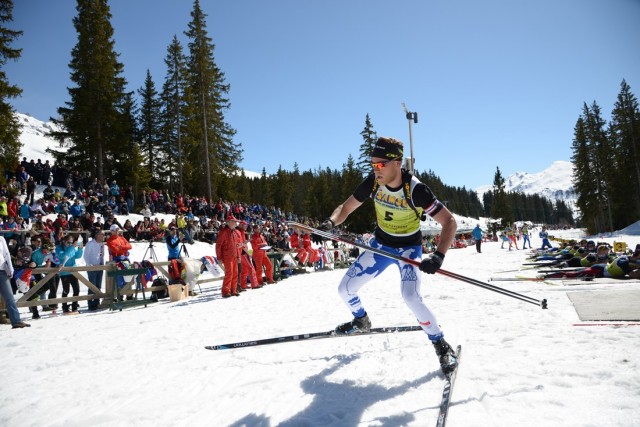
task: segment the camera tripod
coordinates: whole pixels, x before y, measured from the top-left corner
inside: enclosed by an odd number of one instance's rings
[[[184,243],[185,242],[181,242],[181,246],[179,252],[179,256],[183,254],[184,254],[184,256],[188,258],[189,256],[188,250],[187,249]]]
[[[156,262],[158,261],[153,242],[154,241],[150,240],[144,254],[142,258],[143,260],[147,257],[147,253],[149,253],[149,258]]]

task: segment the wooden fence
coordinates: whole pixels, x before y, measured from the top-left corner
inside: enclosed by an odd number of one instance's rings
[[[65,303],[70,303],[76,301],[83,301],[91,299],[101,299],[100,308],[108,308],[111,302],[113,287],[116,286],[114,277],[110,277],[106,272],[117,270],[115,263],[109,263],[102,266],[87,266],[46,268],[44,267],[34,269],[32,274],[44,274],[43,278],[38,281],[35,285],[16,302],[18,307],[27,307]],[[28,301],[31,297],[43,291],[42,288],[60,272],[68,272],[78,279],[79,284],[85,285],[87,289],[91,289],[95,295],[83,295],[51,298]],[[103,289],[99,289],[88,280],[82,273],[90,271],[102,271],[106,273],[103,274],[105,285]],[[137,291],[134,285],[136,277],[132,277],[124,286],[120,291],[120,295],[134,295]],[[155,267],[159,275],[169,277],[166,267],[171,263],[167,261],[162,262],[153,262],[153,267]],[[199,284],[222,280],[222,277],[208,277],[200,278],[195,282]],[[150,286],[145,288],[145,293],[154,291],[167,290],[167,286],[163,285],[161,286]]]
[[[112,300],[112,293],[116,278],[110,276],[107,272],[117,270],[115,263],[109,263],[102,266],[51,267],[41,267],[34,269],[32,273],[44,275],[15,303],[19,307],[26,307],[51,305],[96,299],[101,299],[99,308],[109,308]],[[82,294],[76,296],[58,297],[47,299],[40,299],[29,301],[33,296],[42,292],[48,292],[48,288],[43,288],[61,272],[68,272],[78,279],[79,284],[93,291],[94,295]],[[104,288],[99,289],[88,280],[82,273],[103,270]],[[336,268],[347,268],[351,263],[346,252],[342,249],[330,248],[333,257],[334,250],[340,254],[340,259],[332,260]],[[269,253],[271,260],[274,265],[274,275],[279,279],[280,268],[279,264],[283,257],[288,254],[294,256],[293,252],[280,252],[276,253]],[[120,291],[120,295],[132,295],[139,292],[134,285],[136,277],[132,277]],[[169,261],[152,262],[154,268],[158,271],[158,276],[170,277],[167,268]],[[222,280],[224,276],[216,277],[201,276],[195,284],[202,284]],[[156,291],[167,290],[167,285],[151,286],[144,288],[145,293]],[[0,312],[6,308],[4,302],[0,297]],[[302,269],[301,266],[294,269]]]

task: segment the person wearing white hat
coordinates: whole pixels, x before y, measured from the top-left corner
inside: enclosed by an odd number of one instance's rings
[[[116,224],[112,224],[110,227],[111,234],[107,241],[107,245],[112,260],[116,261],[125,259],[129,256],[129,251],[132,247],[128,240],[122,235],[122,231],[120,227]]]

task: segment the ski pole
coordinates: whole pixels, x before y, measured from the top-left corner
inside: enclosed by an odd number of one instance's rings
[[[303,229],[322,237],[352,245],[362,249],[371,251],[380,255],[405,262],[412,265],[419,266],[421,262],[376,248],[347,239],[339,235],[333,233],[322,231],[300,223],[289,221],[288,224],[293,227]],[[547,309],[547,300],[543,299],[542,301],[502,288],[482,282],[476,279],[471,278],[441,269],[438,269],[438,273],[464,282],[473,285],[489,290],[529,303],[540,306],[543,309]]]
[[[446,276],[489,290],[526,302],[540,306],[543,310],[548,308],[546,299],[540,300],[502,288],[482,282],[476,279],[471,278],[441,269],[440,268],[437,272]]]

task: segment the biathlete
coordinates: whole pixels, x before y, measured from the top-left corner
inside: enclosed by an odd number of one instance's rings
[[[446,253],[454,238],[457,225],[453,216],[427,186],[402,168],[403,146],[401,142],[392,138],[382,137],[377,140],[371,154],[372,173],[360,183],[351,196],[334,210],[330,217],[321,224],[319,229],[327,231],[340,224],[368,198],[373,198],[376,216],[376,226],[373,239],[369,243],[372,247],[415,260],[422,260],[422,238],[420,223],[423,213],[428,214],[443,226],[436,252],[421,261],[420,267],[365,250],[349,268],[339,285],[338,291],[345,304],[353,315],[353,320],[337,326],[335,333],[340,334],[355,334],[369,332],[372,323],[357,293],[362,287],[392,265],[398,268],[401,278],[400,289],[403,300],[412,312],[434,346],[443,372],[447,374],[453,371],[457,365],[456,353],[446,341],[434,314],[424,303],[420,290],[422,275],[419,270],[433,275],[441,266]]]

